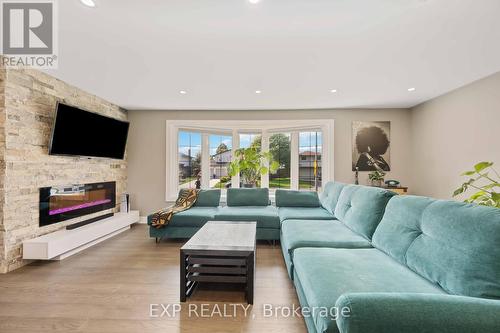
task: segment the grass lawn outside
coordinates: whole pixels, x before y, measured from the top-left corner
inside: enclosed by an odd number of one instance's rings
[[[213,187],[213,188],[224,189],[226,184],[226,182],[220,182],[220,181],[216,183]]]
[[[299,189],[305,189],[313,191],[315,190],[314,185],[313,183],[306,181],[300,181],[299,184]],[[321,187],[319,187],[318,190],[319,192],[321,189]]]
[[[272,188],[282,188],[289,189],[290,187],[290,178],[288,177],[284,178],[270,178],[269,181],[269,187]]]
[[[269,188],[273,188],[275,189],[277,188],[290,189],[290,187],[291,181],[289,177],[284,177],[286,178],[270,178],[269,181]],[[299,189],[303,189],[314,190],[313,184],[312,183],[308,181],[300,180],[299,183]],[[215,188],[225,188],[226,182],[218,182],[212,187]]]
[[[272,188],[290,188],[290,184],[291,182],[289,177],[285,177],[287,178],[273,178],[269,179],[269,187]],[[312,183],[308,181],[300,180],[299,181],[299,189],[309,189],[313,190],[314,187]]]
[[[197,179],[195,178],[197,177],[186,177],[188,178],[180,179],[179,185],[182,185],[190,182]]]

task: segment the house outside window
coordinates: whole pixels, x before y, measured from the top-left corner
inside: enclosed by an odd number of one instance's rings
[[[178,166],[179,188],[195,188],[197,177],[199,177],[201,170],[201,135],[195,132],[179,131],[178,134]]]
[[[311,131],[309,132],[300,132],[299,137],[299,154],[300,158],[299,167],[299,188],[318,191],[322,188],[322,163],[321,159],[322,151],[322,133],[318,131]]]
[[[230,178],[228,174],[228,167],[232,159],[232,136],[228,135],[221,135],[213,134],[209,136],[210,159],[209,182],[209,188],[225,188],[228,183],[230,183]]]

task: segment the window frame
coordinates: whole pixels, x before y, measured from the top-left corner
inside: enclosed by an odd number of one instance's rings
[[[290,168],[289,172],[290,176],[290,182],[291,182],[292,177],[291,172],[293,168],[292,167],[292,162],[291,158],[292,154],[292,132],[282,131],[276,132],[272,131],[274,132],[268,132],[268,144],[270,145],[272,136],[281,134],[283,135],[287,135],[288,139],[289,139],[290,151],[290,163],[289,168]],[[291,185],[291,183],[290,183],[290,187],[271,187],[270,184],[271,180],[271,176],[269,173],[268,178],[268,182],[269,180],[268,187],[271,193],[278,189],[290,189]],[[269,145],[268,148],[268,152],[270,148],[270,146]]]
[[[198,132],[202,134],[202,188],[209,188],[210,158],[209,135],[213,134],[232,135],[232,154],[240,147],[239,135],[246,133],[262,134],[262,151],[269,151],[269,137],[275,133],[290,133],[291,139],[291,151],[296,153],[292,153],[290,163],[291,167],[290,174],[291,181],[290,189],[299,189],[299,132],[312,131],[322,131],[322,187],[327,182],[334,179],[334,119],[311,119],[307,120],[278,120],[274,121],[266,120],[166,120],[166,151],[165,174],[166,178],[165,201],[172,202],[176,200],[179,188],[178,179],[179,158],[178,153],[178,131]],[[261,179],[261,186],[269,189],[269,174],[264,174]],[[239,187],[239,177],[237,174],[231,181],[235,188]]]

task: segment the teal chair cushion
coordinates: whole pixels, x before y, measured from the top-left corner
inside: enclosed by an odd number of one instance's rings
[[[367,240],[346,227],[338,221],[332,220],[288,220],[282,224],[281,235],[281,243],[285,260],[290,260],[287,264],[288,274],[293,280],[293,254],[295,249],[306,247],[348,248],[372,248],[371,243]]]
[[[403,196],[392,199],[387,207],[386,213],[373,238],[373,245],[388,254],[396,260],[453,294],[476,297],[500,299],[500,209],[459,202],[436,200],[423,197],[409,196]]]
[[[322,207],[329,211],[330,213],[334,214],[335,208],[337,204],[340,194],[346,185],[346,184],[338,182],[328,182],[325,186],[319,197]]]
[[[218,210],[216,207],[193,207],[185,211],[174,214],[174,215],[167,227],[202,227],[206,222],[210,220],[214,220],[216,214]],[[151,219],[152,215],[148,215],[148,224],[151,224]]]
[[[282,244],[290,251],[304,247],[317,247],[340,248],[372,248],[371,243],[367,240],[349,229],[339,222],[334,220],[330,221],[320,220],[289,220],[282,224]]]
[[[227,191],[227,206],[269,206],[269,190],[266,188],[229,188]]]
[[[315,307],[319,308],[324,307],[330,308],[334,307],[338,298],[345,293],[376,292],[445,294],[443,290],[394,260],[377,249],[340,249],[318,248],[299,248],[294,251],[294,279],[300,285],[305,298],[306,305],[310,308]],[[335,321],[329,316],[321,316],[318,310],[312,317],[317,332],[339,332]]]
[[[332,220],[336,218],[333,215],[325,209],[321,207],[312,208],[304,207],[279,207],[279,217],[280,221],[284,221],[289,219],[312,220]]]
[[[284,190],[278,189],[275,193],[275,199],[277,207],[320,207],[320,204],[317,192],[308,191],[304,191]]]
[[[343,188],[341,193],[334,213],[335,217],[343,223],[349,228],[369,240],[371,240],[372,236],[376,229],[384,214],[386,205],[395,194],[394,192],[385,190],[380,188],[355,185],[348,185]]]
[[[220,202],[221,190],[219,189],[210,189],[208,190],[200,190],[198,194],[198,197],[193,207],[218,207]]]
[[[280,222],[277,208],[273,206],[269,206],[239,207],[230,207],[226,206],[224,207],[220,207],[215,217],[216,220],[225,221],[257,221],[257,228],[263,228],[280,229]]]

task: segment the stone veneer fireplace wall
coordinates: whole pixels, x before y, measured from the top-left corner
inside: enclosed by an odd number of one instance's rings
[[[0,68],[0,272],[4,273],[25,265],[27,261],[22,260],[22,241],[55,231],[75,222],[113,211],[110,210],[40,228],[39,223],[39,188],[43,187],[76,183],[88,183],[108,181],[116,181],[117,204],[121,194],[125,191],[127,183],[127,160],[102,159],[104,158],[87,159],[72,157],[48,156],[48,147],[52,124],[54,118],[56,101],[63,101],[68,104],[122,120],[127,120],[127,111],[113,104],[36,70],[13,70]]]

